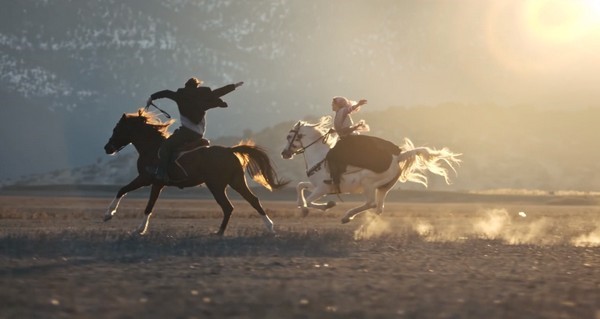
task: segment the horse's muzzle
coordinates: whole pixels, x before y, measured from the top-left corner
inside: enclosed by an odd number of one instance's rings
[[[117,148],[115,148],[109,141],[104,147],[105,152],[110,155],[115,153],[117,152]]]
[[[293,157],[294,153],[288,149],[281,151],[281,155],[283,159],[291,159]]]

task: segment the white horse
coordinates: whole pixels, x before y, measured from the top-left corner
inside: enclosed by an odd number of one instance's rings
[[[448,170],[441,165],[445,164],[455,172],[454,165],[460,164],[459,154],[452,152],[446,148],[437,150],[426,147],[415,147],[409,139],[405,139],[401,147],[402,151],[399,155],[393,155],[391,164],[386,171],[379,173],[366,169],[350,166],[342,177],[340,185],[341,193],[365,194],[366,202],[362,205],[348,210],[342,219],[342,223],[347,223],[360,213],[369,209],[375,208],[377,216],[383,213],[384,201],[389,191],[398,181],[405,182],[409,181],[419,183],[427,187],[427,178],[424,174],[428,172],[441,176],[449,184]],[[287,134],[287,145],[281,153],[282,158],[290,159],[297,154],[304,154],[307,176],[310,182],[303,181],[297,184],[297,203],[304,216],[308,215],[309,207],[318,209],[323,211],[335,206],[335,202],[321,203],[315,201],[326,195],[336,193],[335,186],[324,182],[330,179],[330,174],[326,164],[326,155],[335,144],[338,136],[330,130],[331,116],[325,116],[317,123],[312,124],[304,121],[298,121]],[[307,197],[303,194],[306,189],[312,193]]]

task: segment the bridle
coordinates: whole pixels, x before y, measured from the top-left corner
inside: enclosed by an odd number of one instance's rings
[[[113,130],[113,135],[110,137],[108,142],[107,145],[109,145],[114,149],[114,153],[117,153],[130,144],[130,142],[126,142],[126,143],[118,141],[119,138],[122,139],[122,137],[116,138],[115,139],[115,134]],[[117,125],[115,128],[116,131],[116,128],[123,125],[124,124],[121,124],[123,120],[121,120]],[[121,146],[117,147],[118,144],[122,144]]]
[[[298,142],[299,142],[301,147],[295,151],[291,152],[291,155],[295,155],[304,153],[307,148],[315,144],[321,140],[324,145],[326,143],[328,138],[333,131],[329,130],[328,132],[313,141],[307,145],[306,146],[302,145],[302,142],[299,138]],[[290,150],[291,147],[294,142],[300,134],[299,135],[300,126],[301,122],[297,122],[293,129],[288,132],[294,134],[291,139],[290,139],[287,147],[286,150]]]
[[[114,143],[112,138],[110,139],[109,140],[110,145],[116,150],[113,152],[117,153],[127,146],[130,143],[120,146],[121,147],[116,147],[115,148]]]

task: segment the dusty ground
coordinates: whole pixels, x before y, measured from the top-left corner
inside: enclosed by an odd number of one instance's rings
[[[239,202],[224,238],[209,236],[220,224],[220,211],[213,201],[182,199],[163,199],[158,202],[148,235],[142,238],[128,234],[139,224],[145,199],[125,199],[117,216],[107,224],[100,221],[111,197],[46,197],[0,196],[0,317],[5,318],[583,318],[600,319],[600,208],[593,205],[559,205],[548,202],[387,203],[385,216],[357,232],[359,226],[371,219],[367,214],[345,225],[338,223],[344,210],[358,203],[345,202],[326,213],[313,212],[306,218],[300,217],[292,202],[268,201],[263,203],[276,225],[278,236],[265,235],[261,221],[247,204]]]

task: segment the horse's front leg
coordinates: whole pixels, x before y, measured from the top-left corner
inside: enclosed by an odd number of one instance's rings
[[[144,218],[142,222],[135,231],[139,234],[143,235],[147,234],[149,224],[150,216],[151,218],[153,208],[164,186],[163,184],[156,184],[155,182],[152,186],[149,199],[146,207],[144,213]]]
[[[317,187],[313,190],[309,196],[304,199],[306,204],[302,208],[301,206],[302,214],[304,217],[308,215],[309,211],[308,207],[318,209],[324,211],[336,205],[335,201],[330,201],[326,203],[319,203],[315,201],[321,198],[327,194],[329,190],[329,185],[322,184]]]
[[[298,183],[296,187],[297,193],[297,204],[298,208],[306,207],[307,205],[304,193],[305,189],[311,191],[313,187],[312,183],[304,181]]]
[[[104,220],[105,222],[109,220],[116,214],[119,204],[122,199],[127,193],[138,189],[144,186],[150,185],[150,183],[147,179],[137,176],[134,180],[120,189],[117,193],[115,197],[107,209],[104,215]]]

